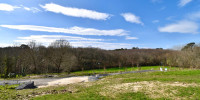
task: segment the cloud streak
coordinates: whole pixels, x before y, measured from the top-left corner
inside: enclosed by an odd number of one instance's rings
[[[26,7],[22,5],[21,6],[24,10],[33,12],[34,13],[40,12],[41,10],[35,7]]]
[[[158,28],[158,29],[160,32],[164,32],[175,33],[173,32],[182,33],[190,33],[194,34],[198,33],[199,26],[198,25],[198,24],[192,21],[188,21],[184,20],[183,21],[179,21],[179,22],[167,25],[163,27]]]
[[[198,12],[195,12],[187,14],[187,16],[186,17],[191,20],[198,21],[199,21],[200,17],[200,11],[196,11]]]
[[[124,48],[130,48],[134,46],[133,44],[123,43],[115,43],[101,42],[94,42],[88,41],[90,42],[86,41],[80,41],[76,42],[69,42],[73,45],[71,46],[80,47],[92,47],[90,46],[94,47],[97,47],[98,48],[110,50]]]
[[[53,12],[56,13],[60,13],[67,16],[77,17],[86,18],[97,20],[106,20],[111,17],[111,15],[106,13],[103,13],[91,10],[77,8],[67,7],[61,6],[57,4],[51,3],[43,5],[39,5],[47,11]]]
[[[18,8],[23,9],[27,11],[33,11],[31,12],[36,13],[40,11],[41,11],[41,10],[35,7],[26,7],[22,5],[18,6],[15,6],[3,3],[0,3],[0,11],[9,11],[9,12],[13,11]]]
[[[22,37],[18,37],[17,40],[15,40],[13,41],[19,44],[26,44],[31,41],[33,40],[37,42],[41,43],[46,46],[47,46],[51,43],[59,39],[65,39],[69,41],[72,46],[77,47],[92,47],[90,46],[104,49],[108,49],[111,50],[109,49],[125,48],[131,48],[132,46],[132,44],[122,43],[114,43],[104,42],[108,40],[100,39],[89,38],[79,37],[70,36],[60,35],[30,35],[32,36]],[[6,44],[4,47],[7,46]],[[0,45],[1,47],[1,43]]]
[[[180,0],[178,6],[182,7],[191,2],[193,0]]]
[[[152,23],[159,23],[161,21],[157,20],[153,20]]]
[[[43,26],[27,25],[0,25],[0,27],[2,27],[12,29],[23,30],[36,31],[47,32],[62,33],[72,34],[81,35],[90,35],[105,36],[123,36],[127,35],[127,31],[123,30],[123,29],[107,30],[100,30],[92,28],[88,28],[78,27],[77,26],[68,28],[63,28],[49,27]]]
[[[135,37],[125,36],[127,37],[124,39],[129,40],[135,40],[139,38]]]
[[[59,39],[64,39],[70,41],[104,41],[104,39],[94,39],[90,38],[76,37],[72,36],[58,35],[30,35],[32,36],[24,37],[18,37],[18,40],[15,40],[15,42],[25,43],[30,41],[34,40],[41,43],[50,43],[55,41]]]
[[[124,13],[120,15],[124,17],[124,18],[127,22],[139,24],[143,25],[143,22],[139,19],[141,18],[131,13]]]

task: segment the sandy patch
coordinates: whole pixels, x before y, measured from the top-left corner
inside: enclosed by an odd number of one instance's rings
[[[88,82],[88,76],[83,76],[85,77],[75,77],[65,78],[53,81],[47,83],[47,85],[38,86],[38,88],[49,87],[50,86],[54,86],[65,85],[74,83],[87,82]]]

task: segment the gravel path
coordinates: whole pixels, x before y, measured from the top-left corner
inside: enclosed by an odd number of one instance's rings
[[[9,84],[10,85],[14,84],[25,83],[30,81],[34,81],[35,86],[39,86],[48,85],[49,82],[57,81],[63,79],[67,79],[65,78],[43,78],[39,79],[26,79],[12,80],[4,80],[0,81],[0,85]],[[68,77],[71,78],[81,78],[82,76],[78,77]]]
[[[59,85],[70,84],[72,83],[85,82],[99,80],[97,79],[105,76],[116,75],[120,74],[135,73],[151,72],[154,72],[158,70],[142,70],[140,71],[133,71],[127,72],[115,73],[103,74],[91,76],[79,76],[75,77],[59,78],[49,78],[33,79],[28,79],[12,80],[3,80],[1,81],[0,79],[0,85],[9,84],[9,85],[23,83],[31,81],[34,81],[35,86],[40,87],[52,86]]]

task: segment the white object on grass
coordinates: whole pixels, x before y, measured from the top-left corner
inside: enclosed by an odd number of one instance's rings
[[[164,71],[163,70],[160,66],[160,71]]]
[[[167,71],[167,68],[165,68],[165,71]]]

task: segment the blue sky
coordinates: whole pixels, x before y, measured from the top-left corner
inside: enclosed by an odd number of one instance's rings
[[[177,45],[182,45],[191,42],[195,42],[199,43],[200,37],[200,1],[198,0],[108,0],[39,0],[0,0],[0,46],[2,47],[30,42],[30,41],[34,40],[41,44],[46,45],[58,39],[65,39],[69,41],[72,46],[77,47],[89,47],[87,46],[97,47],[105,49],[130,48],[134,47],[147,48],[171,48]]]

